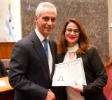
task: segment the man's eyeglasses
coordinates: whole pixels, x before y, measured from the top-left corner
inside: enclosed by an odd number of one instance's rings
[[[75,29],[76,30],[69,29],[65,29],[65,32],[68,33],[79,34],[81,32],[79,30]]]

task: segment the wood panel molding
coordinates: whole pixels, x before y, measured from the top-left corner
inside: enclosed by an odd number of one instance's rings
[[[13,46],[15,42],[0,42],[0,59],[11,59],[11,54]]]

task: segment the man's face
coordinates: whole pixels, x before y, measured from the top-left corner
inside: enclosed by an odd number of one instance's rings
[[[41,14],[39,18],[37,17],[39,16],[35,16],[35,20],[37,24],[37,28],[40,33],[46,38],[47,36],[51,34],[55,26],[56,20],[56,13],[54,9],[52,8],[44,7]]]

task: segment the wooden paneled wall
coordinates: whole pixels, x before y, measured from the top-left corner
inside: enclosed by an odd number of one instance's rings
[[[11,59],[11,54],[13,46],[15,42],[0,42],[0,59]]]

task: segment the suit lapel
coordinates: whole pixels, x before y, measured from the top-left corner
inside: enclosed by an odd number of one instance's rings
[[[57,63],[62,63],[64,61],[65,53],[61,53],[63,54],[58,54],[57,59]]]
[[[80,53],[78,53],[77,55],[77,59],[78,58],[82,57]]]
[[[33,46],[36,51],[38,54],[43,63],[47,73],[48,73],[48,74],[50,78],[50,75],[48,63],[46,55],[43,47],[42,44],[39,39],[35,32],[35,30],[31,35],[31,39],[34,45]]]
[[[77,58],[81,57],[80,56],[80,54],[77,54]]]

